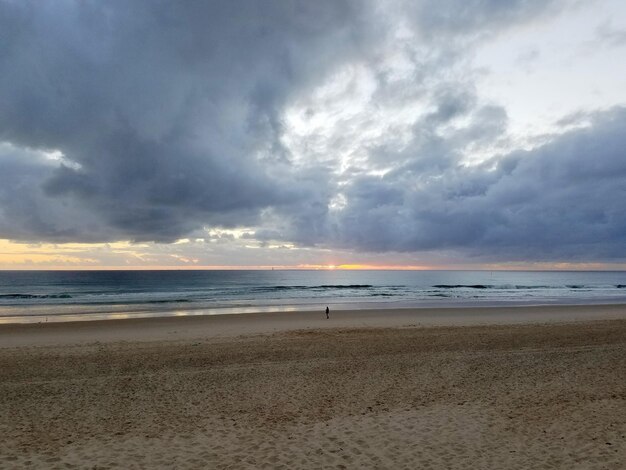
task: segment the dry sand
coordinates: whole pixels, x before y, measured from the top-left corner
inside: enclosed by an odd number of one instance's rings
[[[299,321],[280,325],[282,316],[266,317],[274,323],[269,334],[259,326],[246,330],[247,336],[236,336],[232,326],[243,319],[167,319],[139,322],[86,322],[81,324],[1,326],[0,333],[0,468],[305,468],[626,469],[626,320],[622,309],[622,319],[585,320],[585,310],[553,310],[552,324],[531,324],[534,310],[518,310],[517,316],[527,314],[525,324],[411,327],[397,328],[420,323],[414,315],[392,322],[394,328],[356,327],[363,317],[355,313],[346,328],[338,318],[321,330],[315,322],[305,330]],[[578,322],[556,321],[566,311]],[[603,317],[619,316],[620,309],[606,310]],[[122,341],[131,331],[142,341]],[[475,323],[482,323],[476,310]]]

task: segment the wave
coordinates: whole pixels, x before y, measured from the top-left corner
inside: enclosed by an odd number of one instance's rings
[[[431,286],[434,288],[443,289],[465,288],[480,289],[485,289],[494,288],[494,286],[490,285],[477,284],[473,285],[457,285],[441,284],[437,284],[439,285],[435,285]]]
[[[4,300],[7,301],[13,300],[17,301],[22,300],[43,300],[66,299],[80,299],[80,303],[87,305],[109,304],[113,305],[118,304],[156,304],[193,302],[193,300],[188,298],[154,299],[130,299],[116,296],[103,298],[102,300],[94,300],[88,297],[75,297],[69,294],[22,294],[13,293],[9,294],[0,294],[0,302]]]
[[[461,288],[472,289],[485,289],[508,290],[520,290],[543,289],[561,289],[565,288],[572,289],[592,289],[595,287],[581,284],[555,285],[552,286],[548,285],[497,285],[475,284],[437,284],[437,285],[430,286],[437,289],[457,289]],[[626,288],[626,284],[616,284],[615,288]],[[605,288],[608,286],[595,286]]]
[[[251,290],[258,291],[271,291],[294,290],[310,290],[333,289],[368,289],[376,287],[369,284],[358,284],[336,285],[328,285],[307,286],[295,285],[297,286],[286,286],[284,285],[256,287]]]
[[[500,285],[476,284],[439,284],[431,286],[431,287],[439,289],[455,289],[459,288],[480,289],[516,290],[545,289],[563,288],[563,286],[535,285],[510,285],[506,284]],[[565,286],[572,288],[581,288],[586,286]]]
[[[9,294],[0,294],[0,299],[17,299],[15,300],[22,299],[67,299],[73,297],[69,294],[64,293],[56,294],[30,294],[13,293]]]
[[[325,285],[317,286],[317,287],[322,288],[326,288],[345,289],[362,289],[371,288],[375,287],[373,285],[365,284],[352,284],[348,285]]]
[[[275,286],[266,286],[254,287],[249,290],[260,292],[273,291],[296,290],[303,289],[307,289],[307,286],[290,286],[279,285]]]

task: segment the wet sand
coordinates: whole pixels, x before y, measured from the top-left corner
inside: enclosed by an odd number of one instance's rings
[[[0,468],[472,468],[495,469],[508,468],[621,469],[626,467],[626,318],[623,307],[568,307],[466,312],[428,312],[399,312],[386,317],[379,312],[336,314],[328,321],[311,315],[277,314],[266,321],[253,317],[159,319],[38,325],[2,325],[0,336]]]
[[[329,321],[323,311],[273,312],[221,315],[190,315],[126,319],[40,323],[30,324],[0,324],[0,348],[7,347],[82,344],[97,342],[174,340],[188,340],[214,338],[231,338],[243,335],[267,334],[301,329],[374,328],[497,325],[511,325],[535,323],[571,322],[597,320],[626,319],[626,304],[610,305],[526,306],[380,309],[342,310],[331,310]]]

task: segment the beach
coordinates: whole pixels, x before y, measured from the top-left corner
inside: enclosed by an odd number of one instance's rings
[[[626,467],[626,305],[597,306],[418,309],[331,312],[329,321],[322,312],[273,313],[118,320],[0,326],[0,468],[483,468],[549,468],[620,469]]]

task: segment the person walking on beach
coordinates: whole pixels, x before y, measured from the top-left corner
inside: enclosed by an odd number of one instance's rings
[[[329,319],[329,307],[327,306],[325,311],[326,315],[326,318]]]

